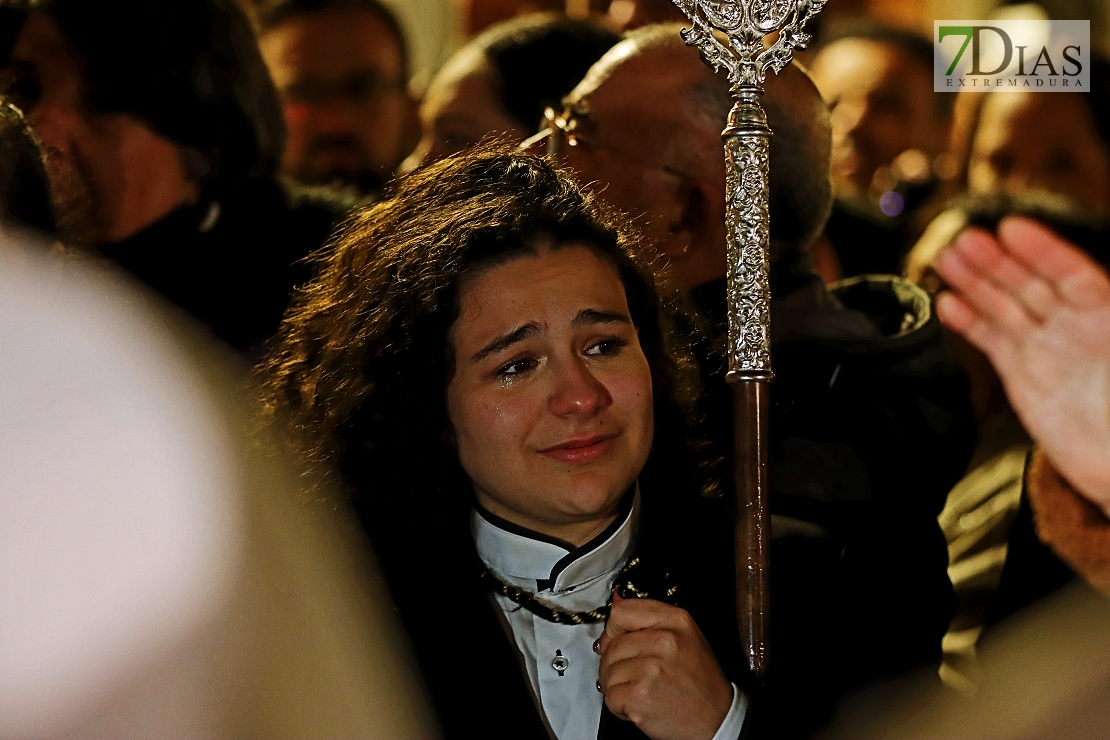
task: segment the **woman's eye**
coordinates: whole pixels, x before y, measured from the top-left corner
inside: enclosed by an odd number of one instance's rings
[[[531,358],[525,358],[512,361],[500,367],[496,374],[500,377],[516,376],[535,368],[538,364],[536,360]]]
[[[585,354],[588,356],[612,356],[618,354],[628,343],[624,340],[616,337],[603,339],[587,348]]]

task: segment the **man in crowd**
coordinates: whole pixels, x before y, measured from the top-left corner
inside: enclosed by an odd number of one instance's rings
[[[533,15],[496,24],[460,48],[434,77],[420,106],[421,132],[419,143],[401,168],[407,172],[422,164],[427,164],[472,146],[489,137],[504,137],[520,142],[535,133],[548,106],[556,106],[600,57],[619,40],[619,36],[591,21],[570,19],[552,15]]]
[[[272,177],[286,137],[278,99],[263,63],[249,21],[233,0],[173,0],[155,3],[129,0],[107,4],[72,0],[38,3],[29,11],[23,2],[0,1],[0,27],[8,44],[0,50],[5,97],[20,109],[43,146],[60,236],[67,245],[94,247],[202,322],[236,350],[250,351],[271,335],[282,317],[292,286],[304,276],[296,263],[325,240],[342,208],[295,202]]]
[[[838,694],[871,679],[936,659],[951,608],[944,542],[935,520],[948,489],[961,473],[974,440],[965,383],[948,354],[938,322],[929,314],[927,297],[897,279],[859,280],[830,296],[809,269],[806,248],[823,226],[830,203],[828,114],[808,77],[796,65],[767,83],[766,105],[772,129],[772,333],[776,380],[772,388],[771,441],[771,507],[774,519],[772,707],[777,732],[803,735],[822,722]],[[568,163],[605,198],[636,218],[672,273],[723,334],[725,326],[725,167],[719,139],[731,101],[726,81],[716,78],[670,25],[636,31],[599,61],[569,97],[555,140]],[[732,413],[717,336],[717,347],[702,346],[705,429],[726,476],[731,467]]]
[[[276,0],[262,4],[259,12],[260,46],[282,100],[288,132],[281,171],[302,182],[318,184],[346,183],[368,193],[379,189],[413,147],[419,135],[415,102],[408,91],[407,43],[400,25],[390,10],[376,0]]]
[[[913,33],[872,26],[851,28],[827,41],[812,60],[813,79],[830,108],[832,128],[832,179],[837,201],[826,231],[844,276],[868,273],[901,273],[901,258],[906,251],[910,213],[928,197],[934,184],[933,163],[947,143],[953,94],[933,93],[933,51],[929,40]]]

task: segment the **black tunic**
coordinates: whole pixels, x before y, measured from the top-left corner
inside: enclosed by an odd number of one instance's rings
[[[548,734],[533,701],[526,674],[487,590],[479,580],[481,568],[465,517],[424,519],[418,526],[385,517],[369,502],[361,501],[361,515],[374,540],[387,581],[409,635],[447,739],[479,737],[547,740]],[[731,518],[719,503],[711,500],[680,500],[654,492],[649,482],[641,478],[642,506],[636,553],[648,567],[667,570],[678,589],[678,605],[689,611],[705,635],[729,679],[753,696],[755,689],[742,661],[735,619],[734,569],[731,542]],[[607,740],[645,737],[635,726],[603,709],[598,737]],[[749,707],[749,717],[758,709]]]

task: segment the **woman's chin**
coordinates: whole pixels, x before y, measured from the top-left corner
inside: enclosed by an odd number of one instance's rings
[[[567,481],[565,485],[553,490],[552,494],[558,499],[561,509],[576,517],[589,518],[610,514],[618,507],[624,494],[631,485],[632,481],[616,480],[607,476],[598,476],[587,474],[580,474]]]

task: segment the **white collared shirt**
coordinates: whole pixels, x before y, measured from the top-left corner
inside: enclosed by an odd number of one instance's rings
[[[536,595],[540,601],[565,611],[590,611],[607,603],[613,583],[634,549],[639,502],[638,494],[626,516],[588,544],[574,551],[534,533],[477,510],[471,513],[471,529],[479,556],[492,573],[502,581]],[[596,740],[604,697],[596,689],[600,660],[591,647],[604,631],[604,623],[573,625],[556,624],[543,619],[497,594],[494,599],[501,609],[528,676],[533,695],[549,733],[558,740]],[[712,740],[734,740],[738,737],[746,714],[747,698],[734,684],[733,706]]]

